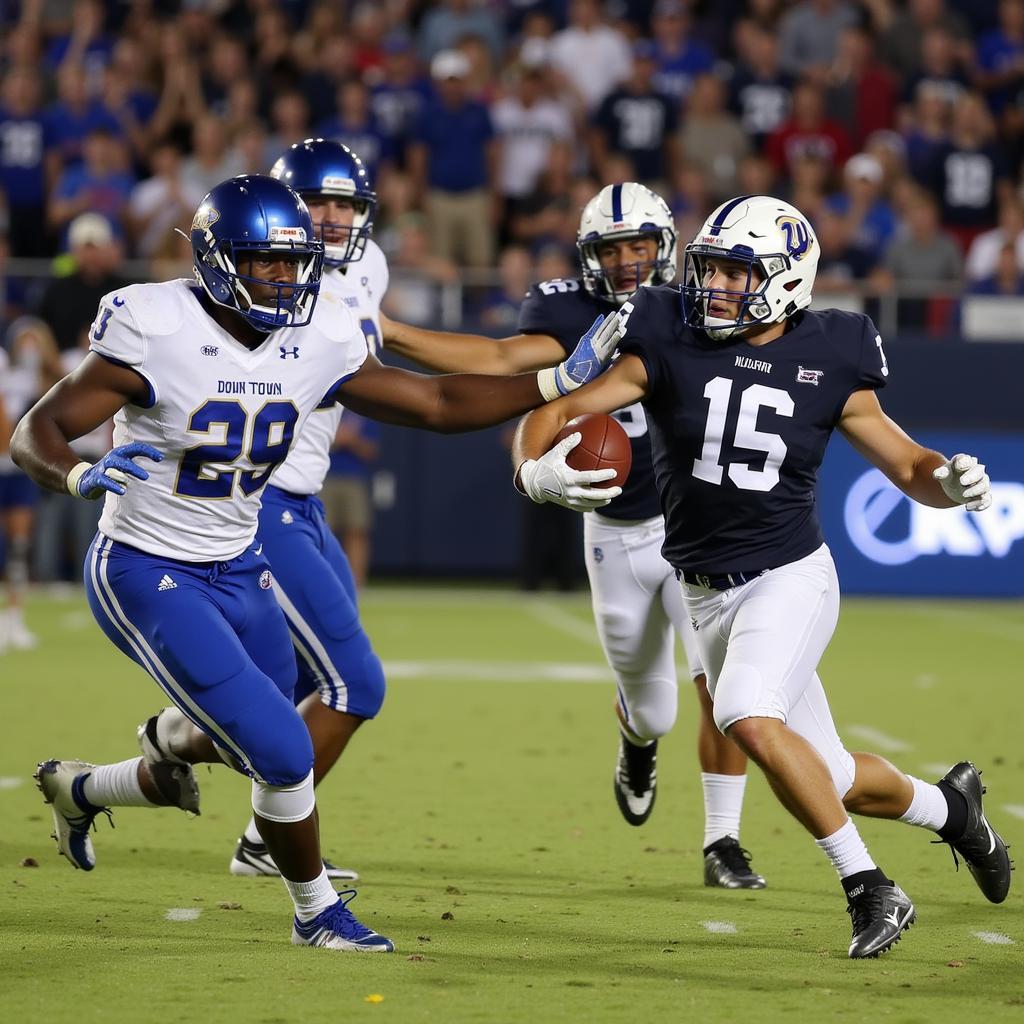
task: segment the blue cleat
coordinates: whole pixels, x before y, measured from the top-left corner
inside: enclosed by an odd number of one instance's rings
[[[48,760],[39,764],[34,777],[46,801],[52,807],[55,829],[53,836],[57,843],[60,854],[68,859],[74,867],[90,872],[95,866],[96,860],[89,832],[98,814],[106,814],[112,824],[110,808],[94,806],[87,801],[82,792],[82,784],[95,765],[80,761]]]
[[[348,905],[356,895],[355,890],[347,890],[339,893],[338,901],[313,919],[304,923],[295,918],[291,940],[293,944],[343,951],[372,952],[391,952],[395,949],[393,943],[360,923],[348,909]]]

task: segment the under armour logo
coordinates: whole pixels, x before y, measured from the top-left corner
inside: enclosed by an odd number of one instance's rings
[[[283,346],[279,346],[281,359],[285,359],[290,356],[298,359],[299,351],[299,347],[295,346],[289,349],[282,345]]]

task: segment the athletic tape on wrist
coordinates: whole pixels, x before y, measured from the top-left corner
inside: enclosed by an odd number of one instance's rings
[[[91,467],[90,463],[83,461],[73,467],[66,476],[66,487],[69,493],[76,497],[83,498],[83,496],[78,489],[78,485],[82,477]]]

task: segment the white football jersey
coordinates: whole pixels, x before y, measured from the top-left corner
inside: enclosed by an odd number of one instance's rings
[[[320,308],[328,303],[338,302],[344,305],[355,318],[364,335],[370,352],[376,355],[380,352],[380,303],[388,287],[389,273],[385,255],[372,239],[367,242],[363,256],[360,260],[345,267],[324,271],[319,301],[314,313],[314,323],[322,314]],[[331,451],[342,413],[341,405],[333,405],[318,411],[311,417],[297,438],[285,461],[273,474],[272,485],[294,494],[311,495],[319,492],[329,468]]]
[[[255,351],[246,348],[218,325],[201,305],[197,287],[185,279],[159,284],[132,285],[104,296],[90,331],[90,350],[135,370],[149,383],[149,404],[124,406],[114,417],[114,446],[144,441],[164,453],[163,461],[138,460],[149,473],[149,480],[129,482],[125,496],[106,495],[100,530],[113,539],[151,553],[192,562],[227,561],[245,551],[255,537],[261,491],[314,410],[340,382],[357,371],[367,357],[367,345],[355,319],[343,303],[320,301],[311,324],[274,331]]]

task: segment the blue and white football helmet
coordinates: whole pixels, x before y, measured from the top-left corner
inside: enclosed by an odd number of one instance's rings
[[[214,303],[239,312],[251,326],[265,332],[308,324],[317,300],[323,268],[323,244],[315,239],[310,213],[300,196],[281,182],[263,175],[242,175],[220,183],[203,199],[194,216],[190,236],[196,280]],[[277,284],[239,273],[241,256],[266,252],[293,254],[298,263],[295,283]],[[276,302],[272,305],[254,303],[249,290],[252,284],[276,289]]]
[[[815,234],[807,218],[789,203],[769,196],[741,196],[723,203],[711,214],[694,239],[684,250],[684,279],[681,287],[683,314],[687,325],[703,331],[715,340],[724,340],[748,330],[752,325],[777,323],[810,305],[820,251]],[[709,257],[740,262],[747,267],[746,283],[742,288],[725,292],[706,288]],[[716,293],[732,302],[741,301],[735,321],[708,315],[709,302]]]
[[[601,244],[641,237],[653,237],[659,242],[655,260],[641,267],[640,285],[664,284],[672,281],[677,272],[676,261],[677,235],[672,214],[664,200],[650,189],[635,181],[606,186],[588,202],[582,213],[577,242],[585,287],[594,296],[619,305],[631,296],[632,290],[625,292],[615,290],[615,283],[602,265],[597,252]]]
[[[319,138],[311,138],[292,145],[276,162],[270,172],[271,176],[282,181],[304,197],[342,197],[354,200],[355,214],[351,227],[325,222],[320,227],[318,235],[325,243],[325,261],[330,266],[338,266],[357,261],[361,258],[372,231],[377,204],[377,196],[371,185],[369,174],[358,155],[348,147],[338,142]],[[336,237],[345,241],[331,241]]]

